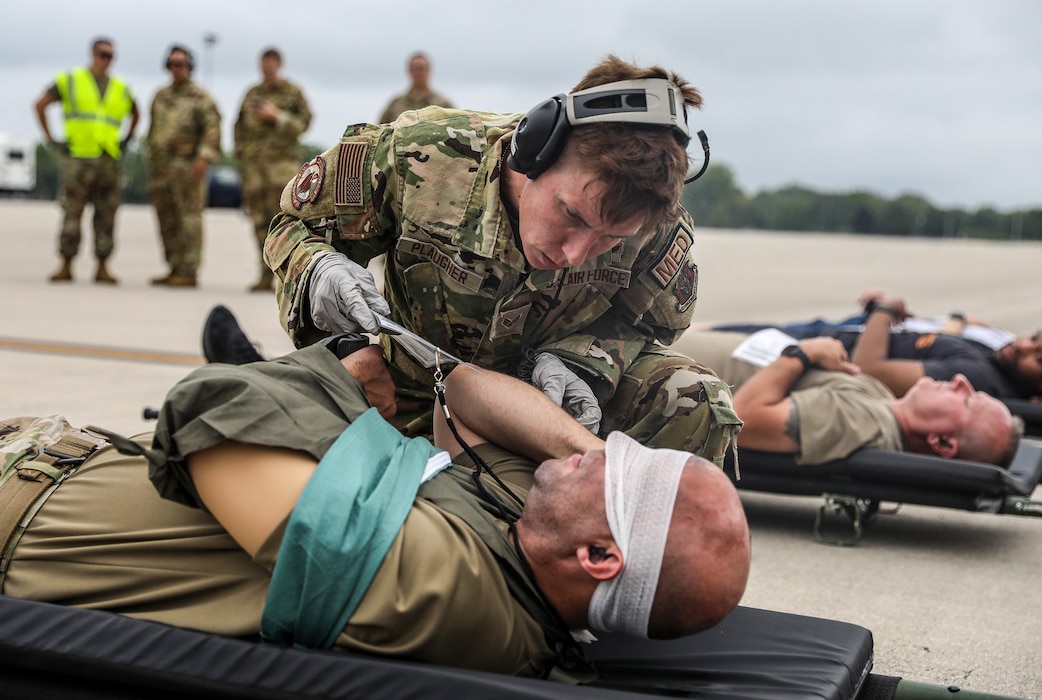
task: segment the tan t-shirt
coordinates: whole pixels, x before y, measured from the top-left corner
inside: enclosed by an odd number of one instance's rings
[[[790,396],[798,411],[801,451],[795,460],[800,464],[817,464],[846,457],[856,450],[869,447],[892,450],[904,450],[902,435],[897,420],[890,407],[895,396],[879,381],[866,375],[850,375],[843,373],[811,369],[794,386]]]

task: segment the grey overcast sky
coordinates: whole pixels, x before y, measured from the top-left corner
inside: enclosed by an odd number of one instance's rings
[[[316,116],[304,141],[328,148],[349,123],[376,120],[388,98],[406,86],[405,59],[412,50],[425,50],[433,60],[432,85],[461,107],[522,112],[550,95],[568,90],[588,67],[609,52],[643,64],[658,63],[681,74],[704,93],[705,109],[690,120],[709,134],[713,162],[729,165],[747,194],[795,183],[830,192],[868,190],[889,197],[904,193],[920,194],[941,207],[1042,208],[1042,3],[1035,0],[881,0],[863,3],[823,0],[520,0],[509,2],[386,0],[382,2],[233,0],[154,2],[138,0],[0,0],[3,39],[0,43],[0,130],[36,140],[40,136],[30,107],[57,71],[86,62],[90,39],[101,34],[116,41],[115,72],[127,80],[143,108],[143,135],[152,96],[168,79],[161,66],[170,43],[181,43],[196,51],[196,79],[214,95],[222,112],[225,150],[231,147],[231,126],[246,88],[259,79],[257,56],[268,45],[279,47],[285,58],[284,75],[302,86]],[[49,111],[52,127],[60,128],[60,109]],[[218,40],[207,50],[203,36],[212,33]]]

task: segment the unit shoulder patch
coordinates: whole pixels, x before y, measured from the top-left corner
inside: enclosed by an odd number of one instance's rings
[[[317,156],[303,165],[294,180],[291,191],[291,202],[298,211],[302,208],[303,204],[317,200],[323,184],[325,172],[325,161],[321,156]]]
[[[692,262],[688,261],[682,266],[674,284],[673,293],[676,300],[676,309],[680,312],[684,312],[693,304],[697,297],[698,273],[697,266]]]

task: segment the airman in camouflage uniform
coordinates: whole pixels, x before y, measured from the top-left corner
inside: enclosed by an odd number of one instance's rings
[[[125,145],[134,135],[140,116],[133,94],[122,80],[108,73],[115,55],[113,42],[100,37],[93,41],[91,65],[59,74],[35,104],[35,112],[47,143],[60,149],[61,181],[59,200],[64,213],[57,246],[63,266],[49,278],[54,282],[72,282],[72,262],[79,250],[82,234],[81,220],[87,204],[93,205],[94,252],[97,259],[96,282],[114,285],[118,280],[108,271],[107,262],[114,249],[114,227],[116,212],[121,202],[121,162]],[[48,105],[62,103],[65,119],[66,142],[57,143],[52,136],[45,113]],[[121,135],[121,126],[129,114],[130,124],[126,136]]]
[[[273,283],[272,271],[262,261],[263,248],[271,220],[279,209],[279,201],[286,182],[293,178],[301,163],[299,137],[307,130],[312,116],[307,101],[299,88],[279,76],[282,59],[277,49],[266,49],[260,59],[263,81],[249,89],[244,99],[234,128],[235,154],[239,162],[245,208],[252,222],[259,252],[260,276],[250,291],[271,291]]]
[[[208,166],[220,156],[220,116],[212,97],[190,79],[192,67],[191,54],[185,49],[176,46],[170,50],[167,63],[173,82],[156,93],[151,108],[151,122],[147,140],[152,201],[156,211],[165,258],[170,268],[168,275],[151,280],[152,284],[176,287],[196,287],[202,249],[202,215],[206,202],[206,173]]]
[[[429,86],[430,64],[428,57],[422,53],[414,53],[409,58],[407,67],[411,82],[409,89],[404,93],[393,97],[380,116],[380,123],[388,123],[394,120],[404,112],[411,110],[418,110],[428,106],[439,106],[449,108],[453,107],[452,103],[444,96],[432,90]]]
[[[336,250],[362,265],[386,253],[384,291],[394,320],[463,359],[513,375],[527,351],[553,353],[590,385],[604,410],[599,434],[620,429],[650,446],[685,449],[720,462],[741,425],[733,410],[729,390],[709,369],[661,346],[671,344],[689,325],[698,289],[692,223],[686,212],[647,233],[624,238],[610,250],[564,270],[533,269],[521,249],[516,226],[501,198],[502,170],[512,134],[521,116],[430,108],[405,114],[391,125],[348,126],[341,142],[304,166],[282,195],[283,214],[273,221],[264,256],[278,277],[277,295],[282,323],[298,348],[326,336],[311,319],[307,292],[310,273],[322,257]],[[401,399],[431,400],[431,375],[385,337],[384,348]],[[409,415],[409,403],[402,401],[398,412]],[[420,420],[404,430],[423,429]]]

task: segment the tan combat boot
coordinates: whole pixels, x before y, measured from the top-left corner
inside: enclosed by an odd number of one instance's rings
[[[178,288],[193,288],[197,287],[197,277],[193,274],[171,274],[163,284],[166,286]]]
[[[118,279],[111,275],[107,268],[105,259],[99,259],[98,262],[95,278],[95,282],[114,285],[118,283]]]
[[[72,269],[72,258],[64,258],[62,266],[59,270],[50,276],[49,280],[52,282],[68,282],[73,280]]]

